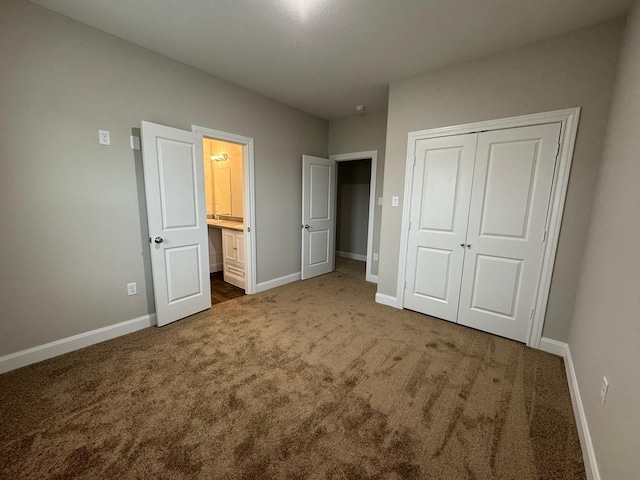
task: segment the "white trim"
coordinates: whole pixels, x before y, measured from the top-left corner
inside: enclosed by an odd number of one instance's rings
[[[0,374],[45,360],[121,336],[156,325],[155,314],[150,314],[126,321],[93,330],[58,340],[0,357]]]
[[[580,107],[568,109],[534,114],[421,131],[409,132],[408,137],[400,246],[396,292],[399,308],[403,308],[404,299],[403,295],[406,272],[408,232],[410,210],[411,188],[413,180],[413,165],[416,141],[422,139],[528,126],[550,123],[561,123],[560,151],[553,182],[547,227],[547,240],[544,244],[540,271],[537,284],[535,311],[527,341],[527,345],[534,348],[539,348],[549,295],[551,280],[559,238],[560,227],[563,213],[577,131]]]
[[[601,480],[600,476],[592,440],[590,434],[586,416],[581,398],[579,387],[571,355],[570,349],[568,344],[544,337],[540,341],[540,349],[546,352],[558,355],[563,357],[564,361],[568,384],[578,431],[586,472],[588,480]]]
[[[243,200],[244,210],[243,215],[245,230],[245,251],[247,255],[245,277],[246,281],[245,288],[245,293],[250,294],[257,293],[257,278],[256,274],[257,266],[255,215],[255,193],[254,140],[253,138],[200,126],[192,125],[192,131],[201,137],[205,137],[239,144],[243,145]]]
[[[371,273],[373,261],[373,242],[374,230],[375,210],[377,205],[376,200],[377,166],[377,162],[378,150],[372,150],[370,151],[365,151],[342,154],[331,155],[329,159],[339,162],[356,160],[371,159],[370,195],[369,202],[369,211],[368,226],[366,264],[366,280],[370,282],[377,283],[377,275],[375,276]]]
[[[375,301],[380,304],[385,305],[396,308],[401,308],[398,301],[396,297],[392,297],[392,296],[380,293],[376,293],[375,296]]]
[[[287,275],[263,282],[258,283],[257,286],[256,293],[258,293],[291,283],[296,281],[301,280],[301,272],[297,272],[292,274]]]
[[[567,345],[566,343],[555,340],[549,338],[543,337],[540,342],[539,349],[545,352],[553,354],[564,358],[566,355]]]
[[[347,258],[355,260],[362,261],[366,262],[367,261],[367,257],[368,256],[349,252],[337,251],[336,250],[336,255],[340,257]]]

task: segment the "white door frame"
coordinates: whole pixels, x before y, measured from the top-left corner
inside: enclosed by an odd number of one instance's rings
[[[193,133],[197,134],[201,143],[204,137],[239,144],[243,146],[243,215],[245,230],[245,239],[246,265],[245,280],[246,278],[245,291],[248,294],[253,294],[257,292],[256,278],[256,266],[257,262],[256,253],[256,243],[255,238],[256,234],[255,223],[255,188],[254,165],[254,140],[253,138],[200,126],[192,125],[192,129]]]
[[[546,226],[547,236],[543,249],[536,290],[535,310],[526,344],[534,348],[539,348],[546,311],[564,207],[577,132],[580,107],[568,109],[500,119],[461,125],[409,132],[406,162],[402,220],[396,299],[396,307],[402,309],[404,302],[404,292],[408,243],[408,231],[416,140],[455,135],[558,122],[562,124],[558,160],[555,171]]]
[[[369,202],[369,210],[366,259],[366,280],[373,283],[378,283],[378,276],[371,273],[373,252],[373,244],[374,226],[376,199],[376,184],[377,160],[378,150],[372,150],[370,151],[365,151],[342,154],[329,155],[329,159],[339,162],[371,159],[370,197]]]

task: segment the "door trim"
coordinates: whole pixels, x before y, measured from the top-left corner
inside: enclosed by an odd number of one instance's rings
[[[400,247],[396,296],[396,306],[401,309],[405,306],[403,292],[405,283],[408,242],[408,232],[414,160],[417,140],[439,137],[552,123],[561,123],[560,148],[554,176],[547,219],[547,237],[543,250],[536,288],[534,313],[526,344],[534,348],[539,348],[546,311],[564,207],[577,132],[580,107],[466,124],[411,132],[408,135]]]
[[[329,159],[334,160],[337,162],[371,159],[370,193],[367,241],[366,266],[366,280],[373,283],[377,283],[377,276],[372,275],[373,245],[374,227],[376,200],[377,162],[378,150],[372,150],[370,151],[365,151],[342,154],[329,155]]]
[[[256,243],[255,238],[256,234],[255,221],[255,186],[254,163],[254,140],[253,138],[222,131],[196,125],[192,125],[192,132],[198,135],[200,143],[204,137],[240,144],[243,146],[243,203],[244,207],[243,216],[245,228],[245,251],[247,256],[246,260],[245,285],[245,294],[251,294],[257,293],[256,276],[257,257],[256,254]]]

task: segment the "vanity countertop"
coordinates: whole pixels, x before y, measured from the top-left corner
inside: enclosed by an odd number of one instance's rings
[[[207,219],[207,223],[209,227],[218,228],[224,228],[241,231],[244,230],[244,226],[242,222],[229,220],[223,220]]]

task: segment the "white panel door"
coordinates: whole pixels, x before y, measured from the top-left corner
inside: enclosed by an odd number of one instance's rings
[[[469,204],[471,194],[477,134],[463,135],[419,140],[416,144],[416,156],[411,197],[410,223],[404,303],[405,308],[411,309],[450,321],[456,321],[465,249],[465,241]]]
[[[332,160],[303,155],[302,208],[302,261],[301,278],[306,279],[334,271],[335,257],[335,234],[336,222],[335,218],[336,198],[336,162]]]
[[[157,325],[162,326],[211,307],[210,286],[208,259],[208,235],[206,218],[204,182],[204,165],[201,143],[194,133],[142,121],[142,146],[149,233]]]
[[[458,323],[526,343],[532,318],[546,223],[560,133],[560,124],[543,125],[492,131],[479,134],[472,191],[458,319]]]

